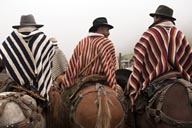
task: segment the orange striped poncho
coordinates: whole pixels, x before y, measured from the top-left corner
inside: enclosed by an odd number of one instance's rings
[[[112,88],[115,88],[116,83],[115,74],[116,66],[117,62],[116,58],[115,49],[113,43],[107,38],[100,34],[92,33],[92,35],[90,35],[81,40],[76,47],[69,62],[68,68],[66,70],[63,81],[63,84],[65,88],[73,85],[75,81],[79,76],[79,75],[84,76],[95,74],[105,75],[107,79],[107,81]],[[95,56],[96,58],[91,64],[91,65],[86,68],[82,74],[78,74],[94,59]]]
[[[149,83],[157,77],[172,70],[181,72],[186,80],[190,81],[190,77],[192,74],[192,54],[190,45],[186,38],[182,32],[176,28],[172,22],[167,21],[156,25],[155,26],[150,28],[145,32],[143,34],[138,42],[135,46],[134,51],[134,62],[133,71],[130,77],[129,78],[127,86],[125,93],[130,95],[131,100],[133,105],[135,101],[141,90],[145,89],[149,84]]]

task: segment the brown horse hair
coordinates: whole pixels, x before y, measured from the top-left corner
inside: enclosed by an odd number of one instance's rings
[[[111,114],[109,107],[108,99],[106,93],[107,92],[103,92],[103,89],[99,89],[98,92],[98,107],[99,107],[98,109],[97,120],[96,124],[96,128],[110,128]],[[101,93],[102,90],[102,95]],[[106,109],[103,109],[104,108]]]
[[[49,128],[62,128],[66,127],[65,128],[69,127],[68,125],[70,124],[66,123],[65,125],[66,120],[68,119],[68,115],[65,109],[64,104],[64,103],[58,90],[54,88],[55,89],[50,89],[49,95],[49,99],[50,103],[48,108],[47,123]]]

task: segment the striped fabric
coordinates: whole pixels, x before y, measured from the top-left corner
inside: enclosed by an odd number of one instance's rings
[[[65,87],[69,87],[74,84],[74,81],[78,78],[79,74],[84,68],[87,65],[99,54],[100,54],[91,65],[92,66],[87,67],[85,71],[81,74],[81,76],[85,76],[93,74],[98,74],[105,75],[109,84],[112,88],[115,88],[116,84],[115,73],[117,61],[116,59],[114,46],[112,42],[108,39],[104,37],[99,34],[97,35],[98,34],[94,35],[88,36],[81,40],[74,50],[74,52],[69,62],[69,65],[66,71],[66,73],[64,77],[64,83],[63,83]]]
[[[31,32],[29,35],[23,35],[16,30],[11,33],[11,34],[2,44],[0,51],[0,53],[2,56],[7,72],[11,78],[17,82],[18,84],[25,85],[31,85],[31,86],[36,88],[41,96],[46,97],[49,90],[52,85],[51,70],[51,66],[50,59],[51,61],[53,54],[54,56],[54,50],[52,45],[50,42],[48,37],[47,37],[41,32],[39,30]],[[37,80],[37,84],[39,85],[35,85],[35,80]]]
[[[134,64],[133,71],[129,79],[126,92],[124,93],[129,94],[133,105],[135,100],[139,94],[141,90],[145,89],[149,83],[157,77],[167,72],[172,71],[172,70],[181,72],[186,80],[190,81],[190,77],[192,74],[192,54],[190,45],[183,33],[179,30],[170,22],[165,22],[158,24],[144,32],[142,36],[138,42],[135,46],[134,51]]]

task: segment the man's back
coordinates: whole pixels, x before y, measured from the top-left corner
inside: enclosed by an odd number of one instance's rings
[[[44,97],[48,97],[48,93],[51,86],[52,86],[51,69],[51,61],[50,61],[54,53],[54,50],[52,45],[50,42],[48,37],[42,32],[37,29],[41,27],[44,25],[40,25],[36,24],[35,20],[33,16],[34,15],[22,15],[21,18],[20,25],[13,26],[15,29],[7,38],[2,44],[0,51],[1,56],[6,69],[10,77],[20,85],[35,89],[40,95]]]
[[[143,33],[143,34],[135,46],[134,51],[134,64],[133,71],[128,81],[127,88],[125,92],[126,95],[129,94],[133,103],[142,90],[144,90],[149,84],[152,81],[159,76],[171,71],[177,71],[181,73],[186,80],[190,81],[190,77],[192,73],[192,54],[190,45],[183,33],[177,29],[174,21],[176,20],[173,16],[172,18],[173,10],[165,5],[160,5],[157,9],[155,13],[150,14],[154,19],[153,23],[146,32]]]
[[[80,76],[85,76],[93,74],[107,75],[108,77],[108,82],[111,84],[109,85],[116,83],[113,81],[111,81],[114,76],[110,76],[112,70],[113,71],[114,70],[115,71],[114,67],[116,66],[116,57],[114,56],[115,54],[114,47],[110,40],[102,36],[88,36],[79,42],[74,51],[74,53],[71,59],[70,60],[68,69],[66,72],[66,76],[64,80],[64,85],[68,85],[73,84],[75,79]],[[80,71],[85,70],[82,72]],[[111,68],[111,69],[108,68],[112,67]]]

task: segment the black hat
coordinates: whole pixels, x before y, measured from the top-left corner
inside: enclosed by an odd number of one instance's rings
[[[33,26],[37,27],[38,28],[42,27],[43,25],[36,24],[35,19],[33,15],[29,14],[30,15],[22,15],[20,21],[20,25],[11,26],[14,28],[18,29],[20,27]]]
[[[170,8],[164,5],[160,5],[156,10],[156,12],[154,13],[150,13],[150,16],[153,17],[157,15],[158,16],[162,16],[173,20],[177,20],[173,17],[172,18],[173,13],[173,9]]]
[[[89,29],[89,32],[95,32],[98,27],[105,26],[109,27],[109,29],[112,29],[114,27],[112,25],[108,24],[107,19],[104,17],[98,17],[100,18],[96,18],[93,22],[93,26]]]

